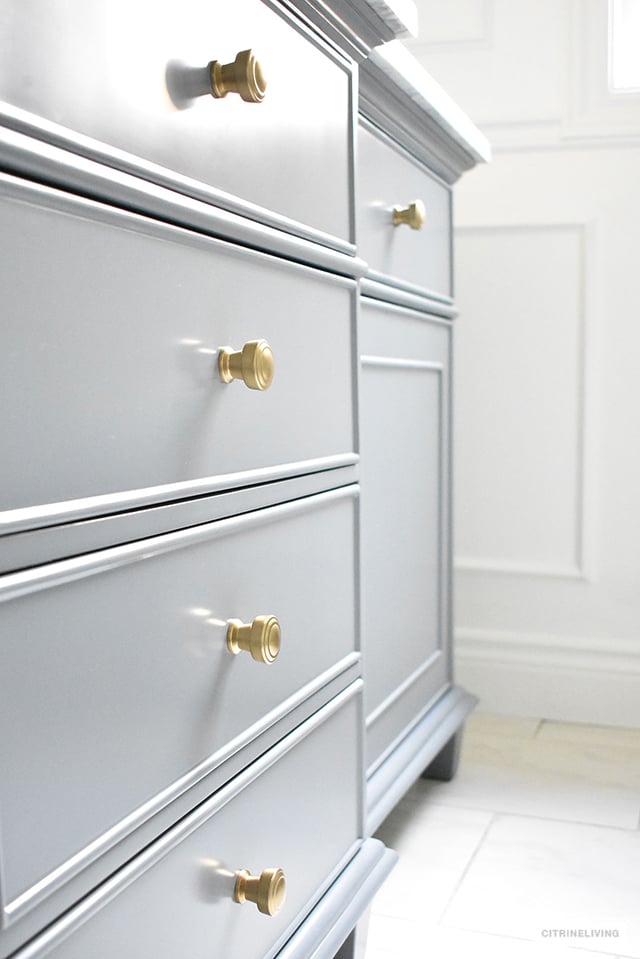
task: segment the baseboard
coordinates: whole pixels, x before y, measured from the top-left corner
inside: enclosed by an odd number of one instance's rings
[[[481,709],[499,713],[595,724],[640,727],[640,641],[579,639],[568,637],[461,628],[456,631],[455,654],[455,680],[479,697]]]

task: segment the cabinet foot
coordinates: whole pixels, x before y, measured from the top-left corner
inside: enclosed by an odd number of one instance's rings
[[[451,780],[455,777],[459,763],[463,731],[462,725],[445,745],[421,774],[421,778],[433,779],[446,782]]]
[[[356,935],[354,930],[348,937],[335,955],[334,959],[355,959],[356,955],[355,946]]]

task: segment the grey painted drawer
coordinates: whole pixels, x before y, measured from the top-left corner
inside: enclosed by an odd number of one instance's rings
[[[0,784],[3,821],[1,850],[5,917],[16,920],[198,782],[229,757],[326,686],[357,661],[355,540],[357,487],[351,487],[12,574],[0,579],[0,726],[13,734],[4,736]],[[257,662],[246,652],[233,656],[226,647],[227,621],[236,618],[248,624],[258,615],[276,615],[283,631],[280,656],[270,665]]]
[[[366,659],[367,760],[370,767],[402,731],[415,720],[449,680],[450,660],[449,558],[450,554],[450,325],[417,312],[366,299],[362,303],[361,345],[361,534],[363,647]],[[421,424],[404,430],[397,424]]]
[[[373,275],[397,279],[403,286],[415,287],[448,297],[452,296],[451,213],[451,196],[449,188],[415,161],[403,150],[367,124],[361,123],[358,132],[358,151],[357,235],[359,255],[367,262]],[[424,204],[426,215],[422,229],[416,230],[405,224],[395,226],[393,220],[394,207],[404,208],[418,199]]]
[[[272,4],[254,0],[184,0],[178,8],[168,0],[158,0],[151,6],[143,0],[20,0],[2,0],[0,7],[0,100],[215,188],[211,195],[229,208],[228,193],[347,241],[351,240],[352,186],[350,138],[352,107],[350,68],[326,51],[321,42]],[[263,66],[268,87],[262,103],[247,103],[234,93],[215,100],[211,95],[191,96],[205,88],[206,67],[211,60],[233,61],[238,52],[252,47]],[[84,139],[70,144],[75,151],[96,155],[96,148]],[[110,151],[107,158],[113,165],[129,167],[122,153]],[[152,179],[162,172],[147,168],[143,173]],[[40,134],[57,140],[52,130]],[[187,182],[179,188],[194,192]]]
[[[354,282],[137,216],[4,177],[0,183],[0,276],[4,296],[0,359],[2,479],[0,486],[0,521],[34,525],[58,521],[72,501],[90,514],[246,484],[249,471],[262,470],[256,481],[354,462],[353,363]],[[268,340],[275,358],[275,377],[268,391],[250,389],[240,382],[224,383],[217,372],[218,348],[258,339]]]
[[[361,830],[361,737],[358,681],[185,819],[56,924],[17,955],[17,959],[48,955],[55,959],[100,959],[153,957],[157,959],[228,957],[254,959],[269,959],[284,944],[356,850]],[[246,869],[258,875],[264,868],[281,868],[286,876],[287,892],[282,910],[274,916],[261,915],[252,904],[233,902],[236,871]]]

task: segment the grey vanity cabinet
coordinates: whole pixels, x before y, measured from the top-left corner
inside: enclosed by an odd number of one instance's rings
[[[166,2],[79,0],[0,0],[0,181],[2,329],[0,333],[0,476],[0,959],[226,956],[230,959],[329,959],[353,949],[353,931],[396,856],[365,833],[362,679],[359,607],[357,379],[357,281],[365,266],[355,255],[353,143],[355,53],[382,39],[375,26],[362,38],[367,4],[346,20],[325,3],[262,0]]]
[[[465,169],[488,156],[486,141],[470,128],[471,142],[451,123],[457,112],[442,92],[437,107],[429,98],[432,80],[414,86],[406,77],[420,77],[407,51],[394,44],[373,53],[361,67],[356,221],[360,253],[367,259],[367,275],[362,279],[359,337],[360,365],[360,399],[362,614],[365,690],[367,828],[372,833],[420,774],[446,779],[454,775],[464,720],[475,704],[475,698],[455,684],[453,656],[451,525],[453,320],[452,185]]]
[[[440,173],[383,139],[359,153],[355,142],[357,73],[365,79],[374,48],[407,29],[398,5],[378,0],[188,0],[177,6],[165,0],[0,0],[0,291],[3,303],[0,354],[0,959],[183,959],[353,959],[358,922],[397,858],[369,833],[407,785],[454,737],[471,700],[452,685],[450,643],[450,192]],[[391,182],[399,175],[405,191],[427,191],[433,229],[421,247],[390,225]],[[356,215],[355,160],[367,165]],[[403,104],[416,103],[398,78],[387,77]]]

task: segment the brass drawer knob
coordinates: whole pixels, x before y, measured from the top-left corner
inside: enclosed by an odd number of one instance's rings
[[[283,905],[286,895],[286,881],[282,869],[278,868],[264,869],[259,876],[253,876],[246,870],[237,871],[233,898],[235,902],[240,903],[247,901],[254,902],[261,913],[271,916],[275,915]]]
[[[258,616],[249,624],[243,624],[240,620],[232,619],[228,621],[227,636],[227,647],[234,655],[238,654],[241,650],[249,652],[255,661],[267,664],[273,663],[279,654],[281,646],[281,632],[279,620],[274,616]]]
[[[263,391],[268,389],[272,382],[274,374],[274,358],[270,345],[264,340],[254,340],[246,343],[240,351],[236,351],[227,346],[220,348],[218,356],[218,364],[219,374],[224,383],[229,383],[236,379],[242,380],[248,388]]]
[[[393,225],[396,226],[403,224],[408,224],[413,230],[419,230],[423,227],[426,216],[426,211],[424,203],[420,200],[417,200],[404,207],[395,206],[393,210]]]
[[[212,61],[208,65],[212,95],[216,98],[223,98],[230,92],[237,93],[246,102],[260,102],[264,99],[267,85],[261,66],[252,51],[249,49],[238,53],[233,63],[223,64],[216,60]]]

